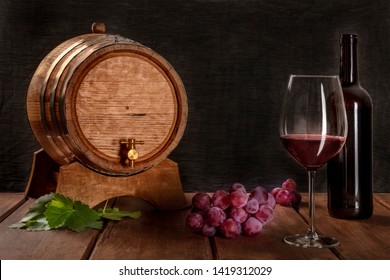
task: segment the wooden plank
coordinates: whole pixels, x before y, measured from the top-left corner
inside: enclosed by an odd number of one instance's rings
[[[90,252],[96,241],[99,231],[90,229],[85,230],[79,233],[74,232],[67,230],[54,230],[42,232],[29,232],[23,229],[11,229],[9,226],[19,221],[28,210],[35,200],[31,198],[0,224],[0,259],[27,259],[52,260],[69,259],[85,259],[89,257]]]
[[[190,210],[189,208],[176,211],[158,211],[144,201],[133,197],[122,197],[117,200],[116,207],[122,210],[142,210],[142,217],[139,219],[128,219],[118,222],[110,222],[99,239],[91,255],[91,259],[212,259],[212,254],[208,238],[193,234],[185,228],[185,220]]]
[[[24,193],[0,193],[0,222],[2,221],[18,207],[24,203],[25,201]]]
[[[219,237],[215,237],[215,242],[218,259],[268,259],[272,260],[309,259],[337,259],[330,249],[306,249],[294,247],[287,244],[282,239],[287,235],[299,233],[305,233],[307,229],[307,225],[303,219],[297,213],[293,208],[276,205],[274,212],[274,219],[265,225],[259,235],[252,237],[241,236],[232,240]]]
[[[303,201],[299,214],[291,208],[276,206],[274,219],[264,227],[263,231],[257,237],[249,237],[241,236],[236,239],[230,240],[219,237],[210,239],[191,233],[185,229],[185,220],[190,208],[177,211],[159,211],[144,201],[133,197],[122,197],[117,199],[116,206],[123,210],[141,210],[143,215],[140,219],[129,219],[118,222],[109,222],[98,239],[99,232],[95,230],[86,230],[80,233],[76,233],[66,230],[59,230],[44,232],[28,232],[24,230],[10,229],[10,225],[20,220],[35,200],[29,199],[21,207],[15,206],[24,201],[23,197],[16,194],[9,194],[9,199],[1,193],[0,200],[2,208],[12,212],[0,225],[0,259],[160,259],[318,259],[334,259],[338,257],[342,259],[390,259],[390,242],[388,238],[388,230],[390,226],[390,210],[385,206],[390,204],[390,194],[375,194],[375,205],[373,218],[365,220],[341,220],[332,218],[328,215],[326,207],[326,194],[316,194],[316,200],[317,228],[319,233],[326,233],[337,238],[342,242],[339,246],[331,250],[327,249],[302,249],[287,245],[283,241],[284,236],[290,234],[304,232],[308,226],[303,219],[308,219],[307,202],[307,195],[303,195]],[[9,202],[13,200],[14,204]]]
[[[390,193],[375,193],[374,196],[374,203],[378,203],[389,209],[390,209]]]
[[[333,250],[341,259],[390,259],[390,239],[388,238],[390,225],[390,210],[381,204],[375,198],[374,211],[373,215],[370,219],[360,220],[344,220],[332,218],[328,213],[326,203],[327,199],[326,194],[316,194],[316,225],[318,233],[330,235],[340,240],[340,245]],[[307,207],[303,207],[299,212],[308,220],[308,214]],[[386,199],[388,205],[390,196],[386,195],[381,197]],[[307,196],[303,195],[303,201],[307,201]]]

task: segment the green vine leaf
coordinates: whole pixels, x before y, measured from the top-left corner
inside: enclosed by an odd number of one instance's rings
[[[33,221],[29,222],[28,222],[27,226],[27,230],[30,231],[45,231],[50,230],[50,227],[46,219],[46,217],[41,217]]]
[[[25,215],[19,222],[14,224],[9,227],[14,228],[21,228],[26,229],[29,231],[38,231],[49,230],[50,228],[44,214],[46,210],[46,204],[53,200],[55,193],[51,193],[40,197],[36,201],[29,209],[29,210]]]
[[[117,208],[106,208],[102,209],[99,209],[98,212],[100,213],[101,217],[112,220],[121,220],[125,217],[133,218],[135,219],[140,218],[141,214],[141,212],[139,211],[121,211]]]
[[[44,214],[45,214],[48,223],[50,227],[50,228],[54,229],[59,228],[64,226],[67,221],[74,213],[73,206],[73,202],[69,199],[61,195],[57,194],[56,194],[53,200],[51,201],[47,204],[47,208]]]
[[[113,220],[120,220],[125,217],[134,218],[138,218],[142,215],[140,211],[121,211],[117,208],[107,208],[107,202],[104,209],[94,210],[87,205],[79,201],[73,201],[69,198],[57,193],[51,193],[38,198],[36,201],[29,209],[29,210],[19,222],[11,225],[10,227],[13,228],[25,229],[28,231],[45,231],[53,229],[66,228],[76,232],[80,232],[86,228],[101,229],[103,225],[101,218]]]
[[[86,205],[81,203],[80,201],[76,201],[74,204],[74,210],[73,215],[69,217],[65,224],[68,228],[74,231],[78,232],[86,228],[101,229],[103,224],[100,220],[100,216],[98,212],[90,208]]]

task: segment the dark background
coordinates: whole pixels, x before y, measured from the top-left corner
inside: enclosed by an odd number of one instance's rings
[[[306,172],[286,154],[278,139],[278,123],[280,107],[290,73],[301,74],[338,74],[339,49],[338,38],[341,33],[357,33],[359,37],[360,75],[361,83],[371,94],[374,105],[374,160],[375,192],[390,191],[389,159],[390,113],[389,107],[390,71],[390,0],[361,0],[353,1],[331,0],[186,0],[112,0],[108,1],[88,0],[0,0],[0,84],[1,88],[0,111],[0,190],[5,191],[24,191],[29,175],[33,152],[40,148],[28,124],[25,101],[28,85],[40,61],[57,45],[70,38],[90,32],[91,22],[98,21],[106,23],[108,33],[117,34],[135,40],[157,52],[170,62],[183,80],[188,96],[189,115],[185,133],[179,145],[169,157],[179,163],[183,187],[185,191],[210,190],[228,186],[234,182],[240,182],[250,187],[260,184],[270,188],[289,178],[294,178],[302,191],[306,191]],[[325,167],[319,172],[318,190],[325,190]]]

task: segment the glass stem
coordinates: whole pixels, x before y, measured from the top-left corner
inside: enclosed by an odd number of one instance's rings
[[[308,192],[309,198],[309,226],[308,230],[306,234],[306,237],[310,239],[316,239],[319,237],[318,236],[315,229],[315,200],[314,183],[315,179],[316,171],[310,170],[312,171],[308,171],[308,176],[309,180],[308,185],[309,183],[309,190],[308,188],[309,194]]]

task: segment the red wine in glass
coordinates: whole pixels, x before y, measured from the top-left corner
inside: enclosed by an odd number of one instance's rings
[[[290,134],[288,135],[281,136],[281,140],[290,155],[308,170],[316,170],[326,163],[330,159],[340,152],[342,148],[345,141],[345,137],[339,136],[328,135],[312,134]]]

